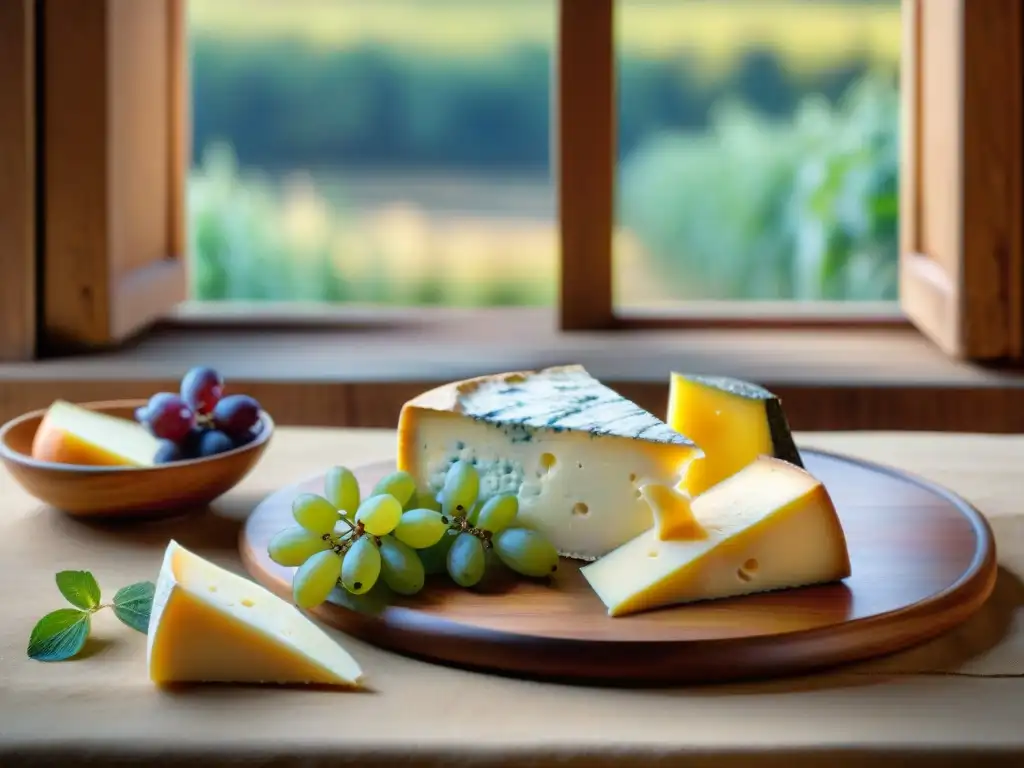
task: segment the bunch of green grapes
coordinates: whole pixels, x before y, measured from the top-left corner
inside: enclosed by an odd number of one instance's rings
[[[450,467],[438,498],[418,491],[413,476],[401,470],[384,477],[363,500],[355,474],[343,467],[334,467],[326,475],[324,494],[304,493],[293,499],[292,512],[297,525],[281,531],[270,542],[267,549],[273,562],[297,569],[293,579],[293,598],[297,606],[308,609],[325,602],[337,585],[355,595],[365,594],[381,580],[397,594],[414,595],[424,587],[426,575],[446,571],[459,586],[471,587],[483,580],[490,550],[510,569],[526,577],[546,577],[557,569],[558,552],[539,532],[515,525],[519,502],[514,494],[500,494],[483,501],[479,496],[479,476],[473,464],[459,460]]]
[[[269,556],[277,563],[287,567],[298,567],[293,579],[293,597],[297,606],[308,609],[323,603],[337,585],[356,595],[365,594],[381,580],[396,593],[410,595],[420,592],[425,582],[425,571],[421,560],[411,546],[397,537],[397,530],[403,518],[404,507],[416,499],[415,482],[409,473],[400,471],[383,478],[366,498],[362,500],[358,481],[351,471],[343,467],[334,467],[327,473],[323,495],[304,493],[295,498],[292,505],[293,516],[297,524],[278,533],[268,545]]]
[[[493,552],[503,564],[520,575],[537,578],[549,576],[558,568],[558,553],[552,544],[539,532],[517,525],[518,500],[515,494],[497,494],[485,500],[480,497],[479,475],[471,463],[461,460],[449,467],[435,510],[419,509],[404,513],[394,535],[417,550],[428,574],[446,571],[459,586],[472,587],[481,581],[486,571],[489,551]]]

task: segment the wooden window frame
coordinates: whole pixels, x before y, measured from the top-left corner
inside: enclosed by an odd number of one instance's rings
[[[555,149],[561,258],[557,322],[563,332],[696,327],[827,328],[915,326],[953,358],[1018,361],[1024,356],[1024,256],[1022,252],[1022,27],[1019,0],[949,0],[941,3],[904,0],[903,127],[900,257],[900,312],[887,305],[697,302],[669,312],[618,313],[612,300],[616,119],[614,0],[560,0],[555,79]],[[189,151],[184,0],[14,0],[0,12],[0,97],[17,119],[0,127],[0,169],[16,169],[0,176],[0,240],[6,279],[1,285],[0,359],[23,359],[69,350],[118,345],[167,315],[187,296],[185,192]],[[325,312],[321,318],[344,323],[348,313]]]

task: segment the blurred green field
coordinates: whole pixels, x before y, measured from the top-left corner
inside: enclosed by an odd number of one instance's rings
[[[617,24],[620,51],[653,58],[674,56],[685,48],[700,58],[703,71],[712,76],[731,65],[746,48],[761,47],[780,52],[794,71],[812,71],[854,58],[890,65],[898,60],[900,47],[899,4],[787,0],[620,0]],[[513,43],[552,44],[557,4],[554,0],[275,0],[189,0],[191,29],[226,39],[296,38],[320,46],[343,48],[370,42],[397,47],[411,54],[472,55],[489,53]]]
[[[548,0],[191,0],[193,164],[189,187],[193,298],[218,300],[312,301],[448,306],[551,305],[558,292],[558,237],[550,170],[550,70],[556,3]],[[623,0],[620,14],[618,181],[615,290],[617,301],[648,304],[699,299],[890,300],[896,297],[900,23],[899,2],[779,0]]]

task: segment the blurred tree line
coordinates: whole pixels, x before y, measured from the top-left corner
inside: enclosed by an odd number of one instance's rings
[[[544,172],[549,166],[551,54],[546,48],[526,46],[506,49],[484,58],[406,56],[399,50],[368,44],[342,51],[312,46],[297,40],[227,41],[199,34],[193,38],[194,161],[198,164],[204,147],[219,140],[230,140],[240,165],[267,169],[330,166],[415,169],[430,168],[490,171]],[[665,130],[697,131],[708,127],[710,110],[723,92],[767,118],[793,114],[803,94],[814,91],[833,101],[866,71],[866,63],[856,61],[808,75],[792,73],[778,52],[752,49],[744,52],[725,79],[704,76],[695,55],[684,52],[669,60],[627,57],[620,61],[620,153],[626,157],[647,136]]]
[[[899,100],[894,69],[873,72],[866,58],[807,73],[788,68],[784,52],[753,48],[738,54],[735,67],[713,76],[686,50],[671,58],[620,57],[618,221],[638,237],[654,271],[679,299],[773,299],[890,300],[897,292]],[[318,245],[314,252],[283,237],[279,209],[268,182],[242,178],[234,169],[258,168],[268,172],[330,167],[481,172],[499,180],[507,174],[546,173],[550,164],[551,52],[541,47],[507,48],[484,56],[410,54],[398,48],[368,44],[339,50],[291,39],[229,40],[200,33],[192,36],[194,151],[195,170],[190,195],[197,297],[347,301],[408,302],[395,272],[356,281],[346,278],[347,256]],[[500,298],[485,286],[472,302],[515,304],[550,301],[550,290],[502,284]],[[420,286],[417,303],[449,301],[446,281]],[[209,162],[206,151],[223,141],[233,157],[223,168]],[[337,208],[332,219],[343,229],[345,211]]]

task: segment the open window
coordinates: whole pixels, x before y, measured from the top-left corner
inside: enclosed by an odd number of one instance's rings
[[[848,306],[817,303],[691,303],[636,312],[617,306],[615,260],[619,89],[616,49],[615,0],[560,0],[553,68],[553,167],[557,184],[560,280],[557,300],[559,325],[565,331],[750,325],[784,327],[913,324],[951,356],[982,360],[1012,360],[1024,357],[1024,255],[1022,251],[1022,12],[1016,0],[952,0],[940,3],[904,0],[901,100],[899,302]],[[26,359],[36,353],[118,344],[164,315],[186,298],[186,171],[189,160],[185,0],[17,0],[0,8],[0,97],[9,120],[0,125],[0,233],[4,271],[0,354],[9,359]]]

